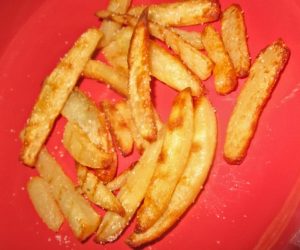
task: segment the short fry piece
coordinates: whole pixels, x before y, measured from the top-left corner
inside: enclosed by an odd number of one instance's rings
[[[64,216],[68,222],[72,230],[75,235],[79,240],[83,241],[89,237],[98,227],[100,221],[100,217],[93,209],[89,204],[76,190],[71,180],[65,174],[62,169],[58,164],[47,151],[44,147],[40,152],[37,160],[36,167],[39,173],[49,184],[51,188],[52,193],[60,208]]]
[[[124,96],[126,96],[128,91],[128,76],[121,71],[118,70],[98,60],[89,60],[85,67],[83,71],[83,75],[88,78],[90,78],[107,84],[113,89],[120,94]]]
[[[106,184],[106,186],[110,191],[114,191],[118,190],[124,186],[131,172],[131,170],[130,169],[126,169],[119,175],[110,182]]]
[[[236,72],[236,75],[241,78],[247,76],[249,72],[250,64],[250,57],[248,49],[246,28],[245,26],[243,12],[240,6],[236,4],[230,6],[223,12],[221,20],[221,27],[222,37],[226,51],[227,51],[230,57]]]
[[[224,150],[224,157],[226,161],[232,164],[240,163],[244,158],[246,154],[252,138],[253,137],[262,111],[266,103],[274,88],[280,73],[286,64],[290,53],[283,41],[279,39],[260,52],[250,70],[249,78],[248,78],[239,95],[233,111],[230,118],[227,128]]]
[[[205,97],[202,97],[195,102],[194,127],[194,132],[192,145],[187,165],[178,183],[166,210],[154,225],[145,232],[140,234],[133,233],[128,239],[127,242],[131,247],[137,247],[154,240],[158,238],[180,219],[180,218],[188,208],[193,203],[200,192],[208,175],[210,167],[212,164],[215,152],[217,139],[217,124],[214,109]]]
[[[106,210],[114,212],[119,214],[122,216],[125,212],[122,206],[119,201],[103,183],[90,171],[85,167],[80,165],[77,165],[77,174],[80,187],[81,186],[82,190],[87,196],[90,201],[101,207]]]
[[[97,169],[100,168],[107,168],[112,162],[112,154],[105,152],[94,145],[89,139],[79,126],[72,122],[68,122],[65,127],[63,138],[63,144],[68,151],[76,161],[85,166]]]
[[[52,231],[57,232],[63,223],[64,222],[64,218],[52,194],[51,193],[51,189],[49,185],[43,178],[39,177],[33,177],[28,181],[27,185],[27,189],[29,196],[36,211],[42,220]]]
[[[220,35],[218,33],[211,25],[205,27],[202,33],[202,41],[205,48],[208,54],[208,55],[215,64],[213,72],[215,80],[215,86],[216,92],[220,94],[225,95],[229,93],[235,89],[237,85],[237,80],[235,71],[233,65],[227,52],[226,51]]]
[[[89,29],[76,41],[74,45],[64,57],[52,72],[46,79],[43,86],[37,101],[34,106],[33,110],[27,123],[25,130],[23,146],[21,153],[21,158],[24,163],[30,166],[34,165],[38,154],[52,129],[54,123],[76,83],[85,65],[90,58],[96,47],[102,35],[97,29]]]
[[[186,166],[187,161],[192,144],[194,113],[191,92],[189,88],[179,93],[179,94],[174,101],[167,125],[166,133],[160,154],[156,164],[157,164],[153,177],[147,191],[143,204],[137,213],[137,219],[136,232],[140,233],[145,231],[149,228],[156,222],[166,209],[171,199],[172,195],[177,183],[181,176]]]
[[[111,212],[107,212],[104,217],[98,229],[95,241],[99,243],[103,243],[110,242],[116,240],[126,227],[128,225],[136,210],[138,208],[144,197],[148,186],[151,180],[159,154],[160,153],[164,135],[164,128],[159,132],[157,140],[148,146],[129,176],[126,182],[122,187],[119,192],[117,196],[122,205],[125,210],[125,216],[121,217],[121,216],[115,213]]]

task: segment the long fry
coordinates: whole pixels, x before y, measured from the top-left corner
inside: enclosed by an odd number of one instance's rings
[[[209,102],[204,96],[195,102],[194,127],[194,132],[192,146],[187,165],[178,183],[166,210],[154,225],[144,233],[138,234],[134,233],[127,239],[127,243],[132,247],[136,247],[154,240],[161,236],[164,233],[173,225],[177,222],[184,213],[192,204],[203,187],[213,160],[216,147],[217,137],[217,126],[215,113],[213,108]]]
[[[54,123],[76,83],[85,65],[90,58],[96,47],[102,35],[97,29],[89,29],[76,41],[74,45],[64,57],[52,72],[46,79],[40,94],[26,125],[23,146],[21,153],[21,158],[24,163],[30,166],[34,165],[38,154],[52,129]]]
[[[290,54],[289,50],[281,39],[279,39],[260,52],[257,58],[251,68],[249,76],[239,95],[233,111],[230,118],[227,128],[224,150],[224,156],[227,162],[235,164],[242,161],[246,154],[252,138],[253,137],[262,111],[266,103],[274,88],[280,73],[286,64]]]

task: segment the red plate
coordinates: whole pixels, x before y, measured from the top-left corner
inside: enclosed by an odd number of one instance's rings
[[[258,128],[245,161],[240,166],[231,166],[226,164],[222,157],[223,140],[227,122],[239,89],[228,96],[217,96],[213,89],[211,80],[206,82],[209,91],[208,95],[217,111],[219,134],[217,155],[208,181],[203,192],[195,204],[173,230],[162,239],[148,248],[157,249],[247,249],[253,249],[263,234],[268,246],[275,244],[275,249],[292,249],[300,245],[300,235],[296,234],[300,228],[298,202],[300,198],[300,132],[300,80],[299,73],[300,51],[300,17],[300,4],[298,0],[259,1],[237,0],[245,12],[251,55],[254,59],[259,51],[278,37],[282,37],[291,49],[291,58],[278,84],[261,117]],[[2,165],[0,174],[2,189],[0,200],[1,221],[0,234],[0,249],[94,249],[98,246],[90,240],[82,245],[73,236],[66,224],[57,235],[52,233],[40,220],[33,209],[25,189],[29,177],[37,174],[35,170],[24,166],[18,160],[20,145],[18,134],[24,125],[40,89],[42,81],[81,33],[90,26],[98,26],[99,22],[94,15],[95,11],[105,7],[108,1],[90,0],[48,0],[22,1],[1,1],[0,83],[0,109],[2,120],[0,124],[1,140],[1,161]],[[64,121],[60,119],[51,136],[49,148],[68,174],[74,177],[74,164],[61,145],[60,142]],[[175,92],[156,82],[155,94],[158,111],[166,120]],[[119,98],[101,84],[85,79],[81,85],[82,89],[90,93],[93,98],[98,101],[104,98]],[[128,248],[123,242],[130,229],[116,243],[105,245],[106,249],[123,249]],[[222,8],[228,7],[232,0],[221,0]],[[134,156],[120,162],[125,167],[133,160]],[[147,3],[152,1],[142,0],[133,3]]]

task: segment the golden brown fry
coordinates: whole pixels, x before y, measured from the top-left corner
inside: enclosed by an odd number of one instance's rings
[[[225,48],[228,53],[230,57],[238,77],[245,77],[249,74],[250,62],[250,57],[248,49],[246,28],[245,26],[243,12],[240,6],[236,4],[230,6],[223,12],[221,20],[221,30],[222,38]]]
[[[119,201],[107,187],[98,179],[96,175],[95,175],[85,167],[78,164],[77,167],[77,174],[79,185],[81,186],[82,190],[87,196],[90,201],[101,207],[106,210],[114,212],[119,214],[122,216],[125,212],[122,206]]]
[[[132,114],[133,120],[138,131],[144,139],[150,142],[156,140],[157,132],[152,106],[151,93],[151,89],[150,85],[151,81],[149,59],[149,37],[147,17],[147,8],[142,14],[137,24],[134,29],[128,53],[129,78],[128,83],[128,103]]]
[[[114,191],[118,190],[124,186],[131,172],[131,168],[125,170],[110,182],[106,184],[106,186],[110,191]],[[134,165],[137,163],[132,164]]]
[[[65,127],[63,138],[63,144],[68,151],[76,161],[85,166],[97,169],[98,168],[107,168],[112,162],[112,154],[104,151],[96,147],[89,139],[80,127],[76,123],[68,122]]]
[[[235,71],[229,56],[225,49],[224,45],[222,41],[221,37],[215,29],[210,25],[205,27],[202,33],[202,41],[205,48],[208,54],[208,55],[215,64],[213,72],[215,80],[215,86],[216,92],[220,94],[225,95],[229,93],[235,89],[237,85],[237,80]]]
[[[108,101],[105,100],[101,102],[101,105],[104,111],[109,124],[110,130],[115,139],[115,141],[118,147],[124,156],[125,156],[131,153],[133,148],[133,140],[130,129],[128,126],[127,122],[124,118],[122,114],[123,113],[118,112],[118,109],[116,108],[117,104],[112,104]]]
[[[240,163],[244,158],[246,154],[252,138],[253,137],[262,111],[275,86],[280,73],[286,64],[290,54],[289,50],[280,38],[273,43],[263,50],[262,50],[252,66],[250,70],[249,78],[248,78],[239,95],[227,127],[226,138],[224,148],[224,157],[226,161],[233,164]]]
[[[203,50],[204,48],[202,41],[202,36],[200,32],[192,31],[187,31],[182,29],[176,28],[170,28],[170,30],[180,36],[183,40],[191,45],[195,48],[199,50]]]
[[[139,206],[143,199],[146,192],[148,186],[150,182],[155,168],[156,162],[160,152],[163,141],[164,135],[164,128],[159,132],[157,140],[148,146],[129,176],[128,177],[126,183],[122,187],[119,192],[117,196],[122,205],[125,210],[125,216],[121,217],[121,216],[115,213],[111,212],[107,212],[104,217],[103,220],[98,229],[95,241],[99,243],[103,243],[110,242],[116,240],[126,227],[128,225],[136,210]]]
[[[217,137],[217,124],[214,109],[206,98],[202,97],[195,102],[194,127],[194,132],[192,145],[187,165],[178,183],[166,210],[154,225],[145,232],[140,234],[133,233],[128,239],[127,242],[131,247],[136,247],[154,240],[158,238],[177,222],[184,213],[192,204],[201,190],[208,175],[210,167],[212,164],[216,147]]]
[[[44,147],[40,152],[37,160],[36,167],[39,173],[49,184],[51,188],[52,193],[60,208],[64,216],[68,222],[73,232],[78,239],[82,241],[88,238],[98,227],[100,221],[100,217],[93,209],[89,204],[76,190],[70,178],[66,176],[62,169],[59,165],[52,157]]]
[[[105,20],[101,23],[100,30],[103,34],[103,40],[102,38],[100,42],[99,41],[98,48],[103,48],[113,40],[116,34],[121,27],[122,26],[114,22],[107,20]],[[109,11],[113,11],[119,13],[126,13],[131,3],[131,0],[110,0],[107,8]]]
[[[52,194],[51,193],[51,189],[49,185],[43,178],[39,177],[32,177],[27,184],[27,190],[31,201],[36,211],[42,220],[47,226],[50,229],[56,233],[64,222],[64,218]]]
[[[174,102],[172,108],[171,113],[168,120],[166,133],[160,154],[156,164],[157,164],[153,177],[147,191],[143,204],[137,213],[137,219],[136,232],[140,233],[145,231],[149,228],[156,222],[166,209],[171,199],[173,191],[185,168],[191,147],[192,144],[194,111],[193,108],[192,98],[190,89],[187,89],[179,93]]]
[[[128,91],[128,76],[121,71],[118,70],[98,60],[89,60],[85,67],[83,71],[83,76],[89,78],[102,82],[103,82],[120,94],[124,96],[126,96]]]
[[[90,58],[96,47],[102,35],[97,29],[89,29],[76,41],[74,45],[64,57],[52,72],[46,79],[40,94],[26,125],[23,146],[21,153],[21,158],[24,163],[30,166],[34,165],[38,154],[52,129],[54,123],[76,83],[85,65]]]

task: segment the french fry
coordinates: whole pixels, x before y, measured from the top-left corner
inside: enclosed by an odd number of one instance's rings
[[[201,24],[214,21],[218,19],[220,14],[220,7],[218,1],[214,0],[190,0],[192,1],[187,1],[171,3],[161,4],[154,4],[149,6],[149,20],[160,24],[166,26],[183,26]],[[131,9],[130,12],[131,14],[135,13],[140,15],[140,12],[143,7],[136,7],[139,9],[135,10]],[[98,16],[102,14],[99,10],[96,15]]]
[[[96,47],[102,35],[97,29],[89,29],[76,41],[74,45],[64,57],[44,82],[42,89],[26,125],[25,130],[23,146],[21,152],[21,160],[26,164],[30,166],[34,166],[38,154],[52,129],[54,123],[76,83],[85,65],[90,58]]]
[[[154,42],[150,41],[150,62],[151,74],[156,78],[170,87],[179,91],[180,91],[188,87],[192,88],[192,94],[195,96],[200,96],[204,91],[203,87],[200,80],[194,74],[190,72],[187,68],[179,59],[172,55],[165,49],[158,45]],[[124,27],[118,34],[115,40],[103,49],[103,52],[109,63],[118,69],[124,72],[128,72],[127,56],[129,48],[130,40],[132,35],[133,29],[130,27]]]
[[[127,243],[132,247],[137,247],[154,240],[158,238],[176,223],[185,212],[193,203],[200,192],[208,175],[210,168],[212,164],[215,152],[217,139],[217,124],[214,109],[205,97],[202,97],[195,102],[194,127],[194,131],[192,145],[187,165],[177,185],[166,210],[153,226],[143,233],[139,234],[134,233],[127,239]]]
[[[246,154],[252,138],[253,138],[261,113],[276,84],[278,77],[285,66],[288,60],[290,52],[284,42],[280,38],[260,52],[250,70],[250,74],[239,95],[227,127],[224,149],[224,157],[228,163],[235,164],[240,163],[244,158]]]
[[[85,167],[78,164],[77,167],[77,174],[79,185],[81,186],[82,190],[87,196],[90,201],[106,210],[114,212],[119,214],[122,216],[125,212],[122,206],[119,201],[107,187],[98,179],[96,175],[95,175]]]
[[[100,30],[103,34],[103,39],[101,39],[100,43],[99,41],[98,48],[103,48],[113,40],[116,34],[121,27],[122,26],[114,22],[107,20],[106,20],[101,23]],[[131,0],[110,0],[107,9],[118,13],[126,13],[131,3]]]
[[[130,129],[128,126],[127,122],[124,118],[121,113],[119,113],[117,108],[116,107],[117,104],[112,104],[108,101],[105,100],[101,102],[101,105],[105,113],[105,115],[108,121],[111,133],[114,137],[117,145],[120,150],[124,156],[125,156],[131,153],[133,148],[133,140]]]
[[[118,190],[124,186],[131,172],[131,170],[133,167],[129,169],[124,170],[120,175],[119,175],[110,182],[106,184],[106,186],[110,191],[114,191]],[[132,164],[134,165],[137,163]]]
[[[137,222],[135,231],[139,233],[146,231],[149,228],[156,222],[166,209],[171,199],[172,195],[177,183],[181,176],[185,168],[191,147],[192,144],[194,111],[193,108],[192,98],[190,89],[187,89],[179,93],[174,102],[172,108],[167,124],[166,134],[164,140],[161,152],[157,161],[155,171],[145,196],[143,204],[137,212]]]
[[[230,57],[236,72],[236,75],[241,78],[245,77],[249,74],[250,62],[250,57],[247,42],[247,35],[244,20],[243,12],[240,6],[236,4],[233,4],[226,9],[222,14],[221,23],[221,30],[222,38],[225,48],[228,53]]]
[[[128,103],[132,113],[133,120],[138,131],[144,139],[150,142],[156,140],[157,132],[152,106],[151,93],[151,89],[150,85],[151,81],[150,73],[149,52],[149,37],[147,17],[147,8],[142,14],[137,24],[134,29],[128,53],[129,78],[128,83]]]
[[[36,167],[41,177],[45,179],[49,184],[51,188],[52,193],[60,208],[64,216],[68,222],[72,230],[75,235],[79,240],[83,241],[89,237],[98,227],[100,221],[100,217],[93,209],[89,204],[76,190],[72,182],[65,174],[62,169],[59,165],[52,157],[44,147],[40,152],[36,163]]]
[[[118,70],[98,60],[89,60],[85,67],[83,71],[83,76],[89,78],[102,82],[103,82],[113,89],[118,93],[124,96],[126,96],[128,91],[128,76],[121,71]]]
[[[104,217],[98,229],[95,240],[98,243],[103,243],[110,242],[116,240],[126,227],[128,225],[136,210],[139,206],[143,199],[149,184],[150,183],[161,148],[163,142],[164,134],[164,127],[158,134],[157,140],[149,145],[131,172],[127,179],[125,184],[121,188],[117,196],[122,205],[125,210],[125,214],[123,217],[115,213],[111,212],[107,212]]]
[[[181,59],[186,66],[196,75],[202,80],[206,79],[210,76],[212,71],[213,65],[210,59],[205,55],[192,46],[192,45],[184,40],[181,36],[177,34],[171,30],[153,22],[149,22],[149,30],[151,35],[161,40],[167,44]],[[120,23],[133,26],[136,25],[138,19],[136,17],[124,14],[124,15],[108,12],[108,15],[104,18],[108,18]],[[181,31],[181,34],[187,34]]]
[[[64,221],[64,218],[52,194],[51,193],[51,189],[49,185],[43,178],[39,177],[32,177],[27,184],[27,190],[31,201],[36,211],[42,220],[47,226],[50,229],[55,232],[59,230]]]
[[[180,36],[183,40],[191,45],[195,48],[199,50],[203,50],[204,48],[202,41],[202,36],[200,32],[192,31],[187,31],[182,29],[176,28],[170,28],[170,30]]]
[[[226,95],[235,89],[237,85],[237,80],[235,71],[233,65],[227,52],[226,51],[220,35],[218,33],[211,25],[207,25],[204,29],[202,33],[202,41],[205,48],[208,54],[208,55],[215,64],[213,72],[215,82],[215,86],[216,92],[222,95]]]
[[[96,147],[89,139],[80,127],[76,123],[68,122],[65,127],[63,138],[63,145],[76,161],[85,166],[96,169],[101,168],[105,168],[109,167],[112,162],[112,154],[104,151]]]

